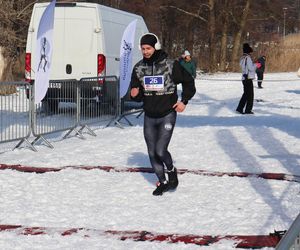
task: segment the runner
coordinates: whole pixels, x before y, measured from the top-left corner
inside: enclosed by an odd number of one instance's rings
[[[144,121],[144,137],[147,145],[149,158],[153,169],[159,181],[156,188],[153,192],[153,195],[160,195],[169,190],[176,189],[178,184],[177,171],[173,164],[172,156],[168,150],[168,146],[171,139],[174,127],[176,122],[177,112],[183,112],[188,102],[195,94],[195,86],[193,77],[181,66],[178,61],[168,59],[167,53],[162,50],[158,37],[152,33],[148,33],[141,36],[140,43],[143,59],[134,66],[131,79],[131,97],[137,101],[143,101],[145,114]],[[177,85],[182,82],[182,89],[181,100],[178,102]],[[168,180],[165,175],[165,166],[167,170]]]

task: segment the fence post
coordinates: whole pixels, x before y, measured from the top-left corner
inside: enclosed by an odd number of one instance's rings
[[[276,250],[296,250],[300,249],[300,212],[297,217],[292,224],[288,230],[284,235],[276,247]]]
[[[37,150],[34,146],[28,139],[32,132],[32,126],[33,120],[32,122],[33,116],[33,85],[29,84],[26,84],[28,88],[28,97],[29,101],[28,106],[29,106],[28,123],[29,129],[28,136],[22,139],[13,149],[14,151],[17,147],[18,148],[25,142],[33,151],[37,152]]]

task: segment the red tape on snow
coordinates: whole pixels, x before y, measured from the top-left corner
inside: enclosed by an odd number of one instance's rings
[[[14,232],[19,235],[55,235],[68,236],[78,234],[83,237],[108,236],[115,237],[120,240],[147,241],[153,241],[173,243],[181,242],[187,244],[193,244],[203,246],[208,246],[223,240],[231,240],[235,242],[235,248],[255,248],[257,249],[267,247],[276,247],[280,239],[280,237],[276,235],[236,235],[214,236],[205,235],[203,236],[196,235],[168,234],[162,234],[143,231],[129,231],[103,230],[80,228],[76,228],[66,229],[62,228],[32,227],[27,227],[19,225],[0,225],[0,231]]]
[[[153,173],[152,168],[143,167],[135,168],[122,167],[104,166],[67,166],[54,168],[42,167],[34,167],[18,165],[14,165],[0,164],[0,170],[7,170],[7,169],[19,171],[20,172],[37,173],[58,172],[65,169],[91,170],[100,170],[108,172],[136,172],[149,173]],[[267,179],[276,180],[281,180],[295,182],[300,182],[300,175],[293,175],[281,173],[260,173],[238,172],[223,172],[213,171],[199,170],[181,169],[177,169],[178,174],[193,174],[207,176],[215,176],[220,177],[224,176],[235,177],[251,177]]]

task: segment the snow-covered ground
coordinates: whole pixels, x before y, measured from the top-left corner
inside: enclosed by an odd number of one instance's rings
[[[160,197],[151,196],[157,180],[153,174],[143,173],[109,173],[98,170],[86,170],[67,169],[59,172],[41,174],[25,173],[9,170],[0,171],[0,224],[62,228],[68,229],[81,227],[103,231],[108,230],[131,231],[142,230],[165,234],[222,235],[267,235],[275,230],[287,230],[299,212],[300,202],[300,184],[296,182],[263,179],[259,178],[219,177],[184,174],[179,176],[180,184],[175,192],[169,192]],[[208,171],[261,173],[266,172],[300,175],[300,82],[295,73],[265,74],[264,89],[255,89],[254,115],[239,115],[235,110],[242,93],[242,84],[239,80],[241,74],[227,74],[202,75],[196,80],[197,93],[187,106],[185,112],[179,115],[169,149],[173,156],[176,167],[196,170],[200,169]],[[85,134],[86,140],[74,137],[63,140],[52,139],[54,150],[42,144],[36,146],[39,152],[34,152],[27,148],[0,152],[0,163],[42,167],[83,166],[150,167],[143,135],[143,116],[138,119],[129,117],[134,126],[125,126],[125,130],[114,126],[96,130],[97,137]],[[18,235],[14,232],[0,232],[0,249],[199,249],[198,245],[179,243],[121,241],[106,235],[95,235],[87,238],[79,234],[64,237],[58,234],[33,236]],[[225,240],[202,249],[233,249],[235,241]]]

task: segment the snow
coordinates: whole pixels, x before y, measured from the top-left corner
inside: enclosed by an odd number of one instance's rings
[[[172,234],[217,235],[267,235],[275,230],[286,230],[298,215],[300,203],[299,183],[250,177],[244,178],[224,176],[220,177],[195,175],[187,173],[179,176],[179,185],[176,192],[169,192],[160,197],[155,197],[151,194],[155,187],[156,176],[148,173],[106,172],[99,170],[83,170],[69,168],[61,171],[41,174],[25,173],[9,170],[0,171],[0,224],[47,227],[52,228],[85,228],[99,230],[107,230],[132,231],[143,230],[155,233]],[[242,93],[240,74],[230,73],[225,74],[199,75],[196,81],[197,93],[189,103],[184,113],[178,115],[176,127],[169,148],[177,168],[226,172],[243,172],[258,173],[267,172],[300,175],[300,97],[300,81],[294,71],[290,73],[265,73],[264,89],[255,89],[254,115],[241,115],[234,112]],[[12,151],[4,150],[0,153],[0,163],[42,167],[83,166],[150,167],[147,151],[143,136],[143,115],[137,120],[133,115],[130,119],[134,126],[124,125],[124,129],[112,126],[95,130],[96,137],[84,133],[86,139],[81,139],[75,136],[62,140],[62,133],[51,138],[54,150],[42,144],[36,146],[38,152],[34,152],[26,147]],[[30,236],[19,235],[13,232],[0,232],[0,249],[199,249],[197,245],[180,243],[121,241],[108,235],[93,235],[87,238],[79,234],[64,236],[57,234]],[[229,240],[224,240],[202,249],[233,249],[236,242]]]

